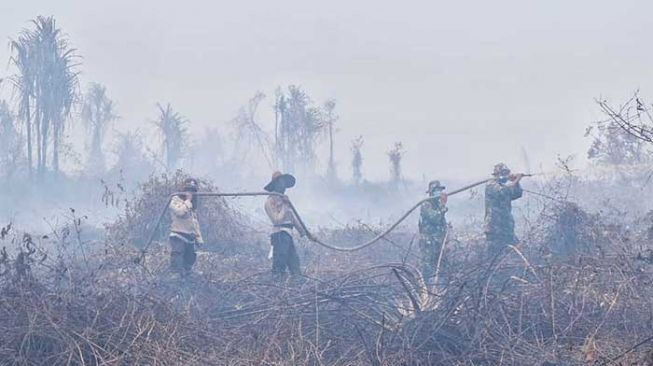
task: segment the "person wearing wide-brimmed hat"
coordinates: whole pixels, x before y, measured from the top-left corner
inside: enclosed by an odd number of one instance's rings
[[[436,267],[443,243],[446,237],[447,228],[447,224],[445,215],[447,211],[446,203],[447,201],[447,196],[444,192],[445,188],[439,181],[435,180],[430,182],[426,193],[432,198],[423,204],[420,209],[419,230],[419,238],[418,242],[421,254],[420,259],[422,274],[425,280],[429,282],[434,275]]]
[[[265,210],[272,223],[273,228],[271,236],[272,254],[272,272],[276,275],[281,275],[285,274],[287,269],[292,275],[300,274],[300,261],[294,243],[293,235],[296,230],[304,237],[306,233],[292,210],[287,196],[285,196],[285,191],[295,185],[296,180],[291,174],[283,174],[277,171],[273,173],[271,180],[264,188],[266,191],[279,194],[284,196],[273,195],[267,198],[265,205]]]
[[[169,239],[171,247],[170,267],[172,271],[176,272],[182,275],[186,275],[190,273],[196,260],[195,245],[203,243],[200,227],[196,211],[197,205],[197,196],[193,195],[198,191],[199,185],[197,180],[193,178],[186,178],[179,189],[183,193],[173,196],[170,203],[171,223]]]
[[[520,184],[523,174],[511,174],[511,170],[503,163],[497,163],[493,170],[493,179],[487,183],[485,190],[485,232],[488,254],[491,257],[495,256],[509,245],[517,244],[519,241],[515,233],[515,224],[512,212],[512,201],[522,198],[523,190]]]

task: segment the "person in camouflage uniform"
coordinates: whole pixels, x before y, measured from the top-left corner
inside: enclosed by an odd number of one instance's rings
[[[422,273],[427,283],[435,274],[436,268],[441,249],[446,236],[447,226],[445,215],[447,211],[446,205],[447,199],[447,195],[443,192],[445,187],[441,185],[439,181],[433,181],[429,183],[427,193],[433,198],[421,205],[419,224],[419,245],[421,253],[420,261]]]
[[[504,163],[500,163],[494,166],[493,179],[487,183],[485,190],[485,232],[488,254],[490,257],[494,257],[509,245],[515,245],[519,241],[515,234],[515,224],[512,212],[512,201],[522,197],[523,191],[519,183],[524,174],[519,174],[513,175],[508,167]]]

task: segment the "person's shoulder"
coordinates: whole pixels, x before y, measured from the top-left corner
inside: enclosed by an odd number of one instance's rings
[[[492,190],[501,188],[502,186],[499,182],[495,180],[490,180],[486,185],[486,190]]]
[[[432,209],[434,206],[432,200],[429,199],[424,202],[421,207],[423,208],[421,209]]]
[[[282,202],[281,197],[280,197],[276,195],[269,195],[266,200],[266,204],[273,205],[277,205],[281,203]]]

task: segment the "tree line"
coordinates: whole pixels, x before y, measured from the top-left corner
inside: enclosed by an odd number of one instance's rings
[[[22,173],[36,184],[62,175],[62,163],[73,156],[73,147],[66,139],[65,131],[73,124],[79,124],[86,133],[85,150],[83,162],[85,175],[99,177],[112,170],[123,170],[130,166],[139,166],[139,170],[158,169],[170,171],[181,167],[193,153],[219,141],[220,131],[216,128],[207,129],[204,139],[212,139],[191,146],[188,129],[190,121],[172,107],[170,103],[156,104],[156,116],[151,125],[159,134],[160,145],[152,150],[146,145],[140,129],[117,134],[115,148],[116,164],[108,169],[105,148],[107,136],[114,122],[121,118],[105,86],[92,81],[82,90],[80,76],[83,58],[53,17],[38,16],[14,38],[10,38],[11,55],[9,61],[13,74],[0,82],[0,86],[11,85],[13,100],[0,102],[0,175],[6,178],[16,177]],[[257,113],[266,95],[258,91],[239,112],[230,125],[234,130],[235,142],[231,154],[234,160],[245,159],[251,152],[262,158],[270,168],[293,172],[318,174],[318,146],[323,143],[329,144],[324,175],[329,183],[339,183],[335,154],[339,119],[336,100],[330,99],[321,104],[315,103],[301,86],[291,85],[276,88],[273,105],[274,125],[271,132],[258,120]],[[356,184],[363,183],[363,137],[359,136],[350,143],[352,180]],[[405,152],[400,141],[387,152],[391,181],[397,183],[402,179],[401,162]]]

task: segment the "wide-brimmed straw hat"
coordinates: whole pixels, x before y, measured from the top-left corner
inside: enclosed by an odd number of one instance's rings
[[[285,188],[290,188],[294,186],[296,182],[295,177],[290,174],[284,174],[279,171],[275,171],[272,175],[270,182],[263,189],[269,192],[272,192],[277,182],[282,182]]]

